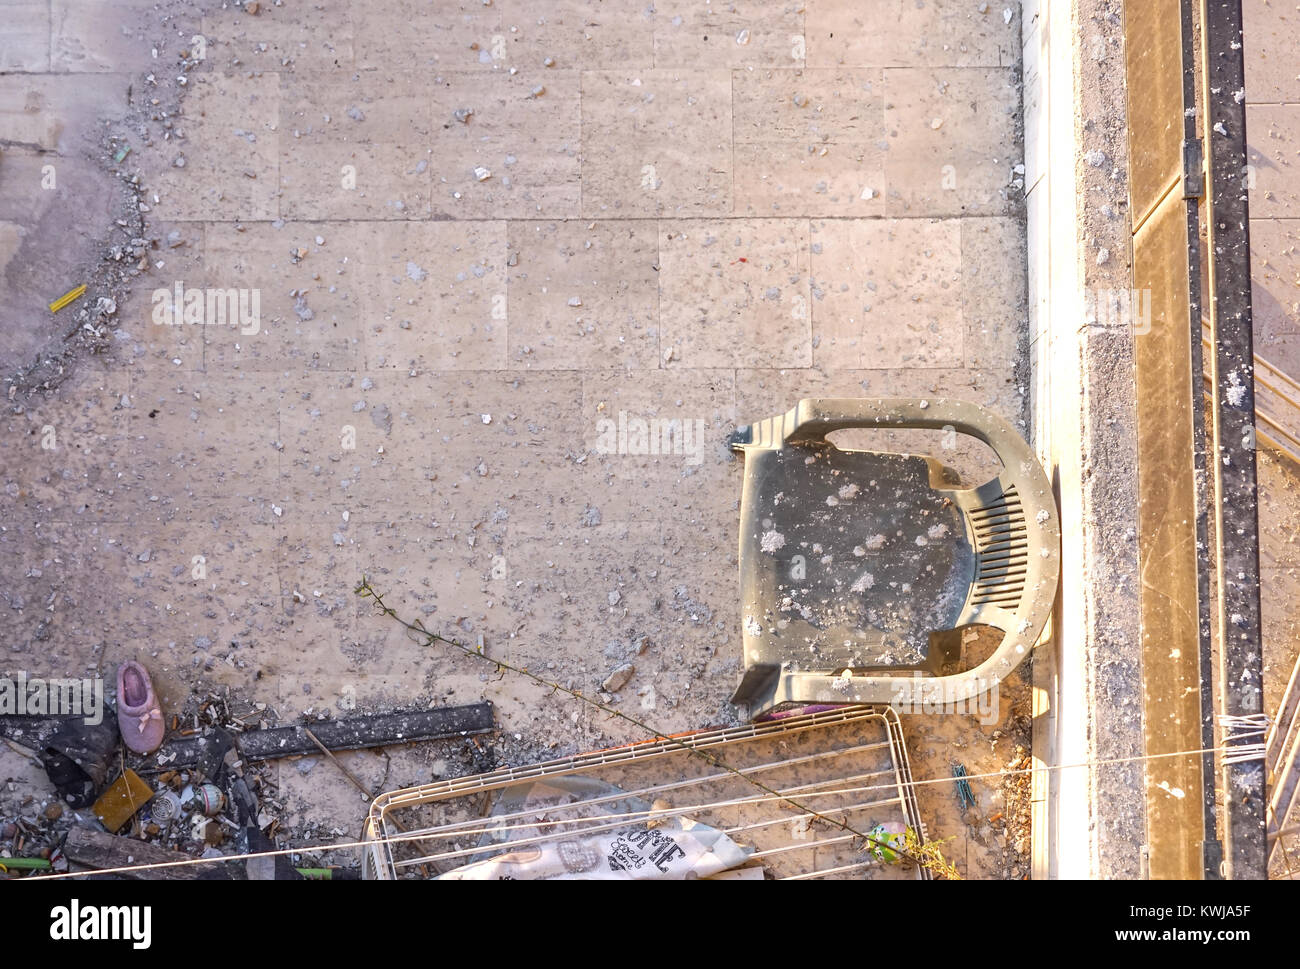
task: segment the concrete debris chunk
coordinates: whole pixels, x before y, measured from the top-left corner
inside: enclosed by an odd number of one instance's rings
[[[635,667],[631,664],[624,664],[609,674],[602,684],[602,689],[609,693],[616,693],[625,687],[635,672]]]

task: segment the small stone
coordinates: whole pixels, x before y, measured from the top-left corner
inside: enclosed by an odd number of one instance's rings
[[[543,64],[544,66],[549,68],[554,66],[556,62],[554,58],[549,56],[544,59]]]
[[[735,40],[737,45],[744,46],[749,43],[750,33],[748,29],[741,29],[737,34]]]
[[[804,108],[808,103],[808,97],[801,93],[793,96],[793,102],[797,107]]]
[[[582,300],[576,296],[568,298],[567,305],[571,307],[578,307],[582,306]]]
[[[930,126],[932,130],[938,130],[943,124],[943,119],[937,117],[931,120]]]
[[[257,15],[260,11],[260,3],[253,0],[253,2],[249,2],[244,5],[245,12],[251,15]]]
[[[453,118],[457,121],[464,124],[468,124],[470,118],[473,114],[473,109],[469,108],[459,108],[454,111]]]
[[[624,664],[613,671],[602,683],[602,689],[609,693],[615,693],[625,687],[635,672],[635,667],[631,664]]]

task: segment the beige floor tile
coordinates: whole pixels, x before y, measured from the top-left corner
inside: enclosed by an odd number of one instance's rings
[[[597,4],[585,0],[497,0],[507,41],[505,64],[525,72],[543,65],[561,69],[593,69],[646,68],[654,66],[654,34],[657,8],[648,0],[601,0]],[[544,64],[549,57],[551,65]]]
[[[76,396],[45,399],[17,414],[10,408],[0,420],[0,487],[0,521],[25,520],[55,522],[122,520],[126,511],[114,500],[118,479],[126,473],[126,445],[130,400],[128,395],[129,379],[125,372],[87,373]]]
[[[269,220],[277,217],[280,81],[274,72],[254,76],[197,72],[190,80],[183,140],[174,139],[138,149],[142,164],[156,167],[159,173],[150,188],[159,201],[152,203],[156,218],[179,220]],[[183,157],[184,167],[175,166]]]
[[[910,220],[862,220],[813,222],[812,239],[814,362],[818,367],[840,369],[916,367],[955,367],[964,364],[964,327],[962,310],[961,227],[958,221]]]
[[[512,648],[517,661],[562,678],[574,677],[574,688],[594,692],[617,663],[608,663],[601,653],[612,642],[630,641],[652,621],[659,590],[651,573],[656,571],[653,562],[634,555],[613,564],[605,551],[611,547],[645,550],[658,544],[658,522],[610,521],[575,530],[512,529],[508,546],[513,564],[506,601],[522,633]],[[546,660],[566,641],[578,636],[591,642],[586,661],[566,669],[546,669]]]
[[[257,309],[257,319],[248,325],[205,325],[199,328],[205,341],[205,367],[209,372],[225,370],[354,369],[362,364],[360,289],[361,258],[366,252],[351,226],[318,223],[256,224],[236,228],[228,223],[209,225],[205,236],[204,275],[192,285],[247,292],[243,306]],[[324,246],[314,243],[317,237],[325,240]]]
[[[276,494],[283,497],[285,516],[320,506],[354,508],[364,521],[368,515],[380,520],[422,520],[428,517],[428,501],[431,494],[433,435],[427,425],[428,407],[411,399],[413,377],[389,372],[296,375],[291,389],[283,396],[279,414],[279,440],[283,446]]]
[[[740,622],[740,600],[737,594],[737,524],[732,515],[706,515],[697,520],[664,521],[656,560],[663,594],[657,631],[637,663],[645,685],[636,691],[636,705],[672,729],[687,729],[696,709],[710,722],[724,722],[728,717],[728,701],[739,682],[742,670],[734,636]],[[733,481],[740,488],[738,475]]]
[[[657,368],[659,347],[658,230],[654,220],[605,222],[510,222],[507,240],[514,265],[507,268],[510,358],[513,365],[533,369]]]
[[[122,65],[140,60],[141,52],[147,56],[159,39],[155,33],[146,33],[126,25],[138,21],[142,15],[152,17],[156,5],[150,0],[121,0],[110,5],[92,0],[50,0],[48,23],[50,27],[51,69],[56,72],[84,73],[120,71]],[[193,30],[183,39],[173,31],[172,35],[179,44],[177,50],[186,48],[188,39],[200,31]],[[197,23],[192,22],[186,26],[197,27]]]
[[[284,71],[314,69],[349,68],[353,61],[353,32],[352,13],[346,5],[340,4],[307,8],[264,4],[255,16],[234,5],[208,13],[202,20],[202,34],[212,55],[223,65],[232,55],[253,69]]]
[[[1264,567],[1260,571],[1262,636],[1265,654],[1264,676],[1265,690],[1265,709],[1275,716],[1281,702],[1282,694],[1294,669],[1294,659],[1300,652],[1300,620],[1293,606],[1300,593],[1300,582],[1294,568],[1281,569]]]
[[[705,516],[733,507],[740,496],[732,477],[733,459],[724,439],[734,428],[734,381],[730,370],[649,371],[590,373],[583,380],[581,436],[586,457],[577,477],[581,491],[591,508],[584,508],[584,521],[662,521]]]
[[[107,118],[120,117],[126,113],[128,78],[120,74],[90,77],[71,74],[48,74],[34,75],[10,74],[0,76],[0,126],[6,140],[15,146],[36,147],[43,151],[84,151],[80,139],[85,129],[66,123],[66,119]]]
[[[279,606],[293,637],[308,637],[331,657],[338,657],[338,647],[355,639],[359,600],[354,591],[364,571],[356,560],[357,537],[365,526],[350,513],[346,522],[341,514],[348,508],[326,501],[302,503],[281,519],[277,533],[276,564]],[[306,643],[299,643],[296,650],[301,655],[307,652]]]
[[[579,205],[579,75],[573,71],[548,70],[539,66],[515,75],[460,73],[442,75],[431,87],[431,194],[435,219],[576,217]]]
[[[587,72],[582,75],[582,212],[585,217],[608,218],[673,214],[682,215],[731,214],[731,141],[732,111],[730,74],[723,70],[655,70],[635,72]]]
[[[33,669],[81,670],[95,658],[88,646],[98,640],[100,622],[95,613],[101,604],[94,590],[106,575],[122,575],[124,555],[111,560],[98,552],[107,546],[107,527],[90,521],[63,525],[25,520],[6,524],[0,531],[0,602],[5,605],[7,650],[14,659],[27,662]]]
[[[1300,333],[1262,334],[1257,333],[1254,348],[1256,355],[1263,358],[1286,374],[1293,375],[1300,373]]]
[[[472,370],[500,367],[505,364],[507,331],[506,268],[506,234],[504,222],[411,222],[353,227],[351,235],[359,245],[357,265],[348,271],[355,280],[363,320],[365,357],[369,368]]]
[[[669,367],[807,366],[811,357],[809,318],[809,242],[807,222],[800,220],[754,219],[722,221],[667,221],[660,223],[662,348]]]
[[[275,489],[280,456],[274,445],[280,438],[278,417],[280,393],[264,374],[183,374],[151,371],[132,378],[129,422],[128,473],[121,487],[141,506],[155,497],[183,503],[186,498],[207,499],[242,495],[253,501],[268,501]],[[243,456],[238,462],[230,458],[235,452]]]
[[[427,378],[433,391],[425,396],[429,409],[426,424],[432,447],[434,479],[430,519],[438,523],[440,532],[469,542],[480,527],[521,518],[534,523],[572,527],[579,519],[587,501],[580,477],[583,455],[583,433],[581,421],[581,378],[579,374],[501,371],[490,373],[431,373]],[[568,482],[563,488],[551,486],[556,479]]]
[[[500,5],[486,5],[480,0],[391,0],[385,7],[385,15],[377,16],[371,0],[352,0],[350,7],[353,26],[352,43],[356,67],[363,69],[391,70],[395,67],[490,71],[504,67],[507,47],[506,35],[502,27]],[[401,29],[393,29],[393,23],[401,23]]]
[[[982,67],[1011,66],[1019,60],[1020,34],[1019,4],[1015,1],[988,4],[986,12],[980,13],[980,5],[963,0],[877,0],[866,4],[855,0],[828,0],[811,5],[806,17],[808,64],[814,67],[973,66]],[[1009,20],[1004,16],[1004,9],[1013,12]]]
[[[655,66],[676,68],[774,66],[802,66],[804,58],[804,4],[787,0],[741,0],[735,3],[702,4],[685,0],[668,0],[656,4]]]
[[[429,218],[432,213],[430,153],[427,148],[413,144],[382,143],[360,144],[305,143],[295,140],[283,150],[280,162],[282,192],[280,209],[286,219],[381,220],[403,221]]]
[[[236,683],[252,675],[226,660],[226,656],[248,657],[247,647],[257,641],[269,644],[276,634],[273,518],[240,499],[215,499],[187,520],[175,520],[141,535],[130,524],[78,523],[62,533],[48,534],[30,557],[40,575],[26,590],[39,592],[38,584],[49,583],[58,592],[43,597],[50,605],[50,626],[56,638],[86,642],[148,642],[148,665],[189,670],[228,665]],[[109,575],[120,584],[115,597],[96,596],[93,591]]]
[[[787,69],[738,71],[732,73],[736,136],[734,171],[737,212],[752,215],[817,216],[822,217],[883,215],[884,211],[884,133],[882,72],[875,70],[848,71]]]
[[[139,287],[120,303],[116,315],[118,328],[114,336],[115,342],[126,349],[133,369],[174,373],[191,373],[203,370],[206,338],[204,326],[171,322],[177,282],[182,284],[182,294],[190,286],[206,286],[204,263],[206,229],[203,223],[187,222],[165,222],[158,225],[161,231],[160,248],[149,253],[150,273],[146,284]],[[172,232],[179,232],[175,239],[179,244],[173,248],[167,240]]]
[[[735,146],[735,201],[737,214],[759,217],[862,217],[883,215],[885,211],[884,174],[885,151],[873,145],[823,145],[819,147],[778,144],[747,144],[738,142]]]
[[[1300,105],[1254,106],[1247,103],[1247,173],[1251,218],[1300,218],[1300,145]]]
[[[518,573],[522,586],[514,589],[510,600],[521,625],[509,648],[516,662],[526,662],[531,670],[592,696],[599,696],[606,676],[623,665],[633,666],[632,678],[610,701],[620,710],[669,732],[689,728],[697,717],[726,719],[725,704],[738,678],[728,626],[736,609],[734,555],[731,569],[719,567],[719,550],[735,547],[734,526],[724,522],[699,523],[608,522],[567,535],[540,533],[511,539],[525,554],[527,572]],[[580,658],[566,660],[567,647],[576,635],[590,644]],[[612,561],[607,550],[613,546],[627,551]]]
[[[4,17],[7,26],[3,37],[0,41],[0,72],[44,72],[50,69],[50,15],[49,4],[40,0],[5,0],[0,5],[0,16]]]
[[[1015,166],[1022,162],[1022,148],[1016,133],[1020,98],[1011,69],[944,68],[936,69],[892,69],[885,72],[885,120],[890,146],[886,159],[887,211],[891,216],[962,215],[1003,215],[1015,209],[1009,193]]]
[[[192,519],[177,519],[149,537],[125,539],[127,570],[139,598],[122,606],[124,635],[142,636],[152,629],[156,633],[155,646],[176,665],[200,669],[223,669],[231,675],[227,682],[245,682],[259,666],[258,652],[275,648],[282,618],[279,607],[275,549],[278,521],[268,509],[236,498],[216,500]]]
[[[1271,0],[1243,0],[1242,7],[1247,103],[1300,101],[1300,69],[1297,65],[1296,42],[1300,26],[1300,11],[1293,5]]]
[[[280,212],[287,218],[316,219],[342,218],[370,220],[424,218],[430,214],[431,168],[428,78],[415,71],[379,74],[366,72],[346,78],[309,74],[285,75],[281,97]]]
[[[1026,286],[1026,242],[1024,225],[1014,217],[960,220],[961,238],[962,313],[965,326],[965,362],[969,367],[995,369],[1010,366],[1027,348],[1020,342],[1028,336],[1028,312]]]
[[[774,142],[800,144],[869,144],[880,140],[884,133],[882,72],[878,70],[834,70],[763,69],[732,71],[734,126],[737,140],[745,142]]]
[[[1260,552],[1261,566],[1267,569],[1294,570],[1300,567],[1300,508],[1294,501],[1295,488],[1300,482],[1296,467],[1266,448],[1258,451],[1259,509],[1261,523],[1267,525],[1260,531]]]
[[[1300,223],[1300,219],[1252,219],[1250,226],[1253,324],[1257,339],[1269,340],[1273,337],[1300,333]]]
[[[420,621],[427,629],[476,649],[479,634],[484,637],[484,652],[495,651],[502,657],[515,621],[506,599],[511,584],[504,543],[506,529],[503,523],[471,547],[463,538],[439,538],[380,523],[356,528],[355,561],[358,568],[404,621]],[[418,684],[429,669],[443,675],[479,671],[478,661],[446,645],[428,646],[412,640],[400,625],[378,614],[372,601],[354,596],[356,614],[356,646],[343,646],[352,668],[372,673],[413,672]]]

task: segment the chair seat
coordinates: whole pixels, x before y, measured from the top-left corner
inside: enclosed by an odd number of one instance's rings
[[[828,446],[756,452],[747,468],[747,498],[743,511],[743,542],[748,550],[742,584],[746,664],[783,662],[793,671],[849,668],[854,671],[931,668],[931,632],[954,627],[963,608],[975,569],[975,558],[960,511],[950,498],[930,487],[931,461],[921,457],[866,451],[848,451]]]

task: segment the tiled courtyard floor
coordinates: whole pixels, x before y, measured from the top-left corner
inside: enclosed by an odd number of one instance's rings
[[[180,139],[133,140],[154,239],[150,270],[119,309],[110,353],[85,360],[59,391],[4,415],[0,443],[0,578],[7,663],[79,673],[142,657],[172,708],[213,684],[291,718],[305,710],[494,700],[502,730],[497,756],[516,763],[605,745],[632,735],[617,723],[474,662],[416,646],[351,593],[365,573],[402,614],[588,691],[629,661],[636,672],[612,700],[667,731],[735,721],[727,701],[739,673],[736,523],[742,470],[724,445],[729,431],[813,395],[958,396],[989,407],[1028,429],[1019,7],[915,0],[702,3],[533,0],[402,2],[227,9],[171,30],[203,34],[207,57],[187,79]],[[67,133],[31,120],[32,99],[56,114],[60,98],[97,90],[109,101],[149,52],[124,35],[121,55],[74,39],[90,13],[71,0],[21,47],[6,48],[0,86],[0,116],[28,122],[37,148],[5,150],[0,175],[61,149]],[[256,292],[261,312],[257,333],[228,326],[157,325],[151,291],[178,287]],[[620,416],[703,422],[699,453],[665,456],[601,453],[601,421]],[[281,773],[303,812],[352,828],[360,808],[323,762],[309,775],[286,764]],[[31,200],[5,189],[0,238],[20,247],[25,206],[83,205],[74,194]],[[425,781],[456,766],[413,756],[394,764],[388,786]],[[371,754],[348,762],[377,786],[383,772]],[[935,775],[952,759],[945,750],[912,755]],[[951,459],[975,475],[982,456],[972,450]],[[1001,749],[972,763],[996,770],[1011,754]],[[5,2],[39,21],[46,6]],[[41,448],[43,428],[55,428],[57,448]],[[972,874],[1001,872],[972,859]]]

